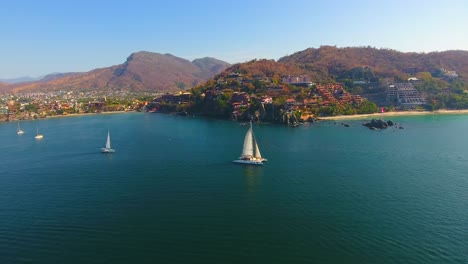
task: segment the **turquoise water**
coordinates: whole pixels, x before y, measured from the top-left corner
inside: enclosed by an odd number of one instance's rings
[[[26,133],[20,136],[16,135],[16,123],[0,123],[0,263],[468,263],[468,115],[401,117],[393,118],[405,128],[373,131],[361,126],[362,121],[347,121],[349,128],[330,122],[308,124],[295,128],[272,125],[255,125],[254,129],[262,154],[270,160],[262,167],[237,165],[230,162],[239,156],[247,127],[233,122],[155,114],[131,114],[98,115],[20,122]],[[104,147],[108,129],[117,153],[101,154],[99,150]],[[34,139],[37,126],[45,138],[40,141]]]

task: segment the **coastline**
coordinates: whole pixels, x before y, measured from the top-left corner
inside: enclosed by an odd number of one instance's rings
[[[54,115],[42,117],[40,117],[36,119],[33,118],[29,119],[15,119],[8,121],[4,120],[0,120],[0,123],[16,122],[27,121],[43,120],[48,119],[63,118],[74,117],[87,116],[103,114],[119,114],[128,113],[139,112],[137,111],[110,111],[110,112],[90,113],[71,114],[61,115]]]
[[[381,113],[363,114],[349,115],[327,116],[317,118],[317,121],[336,120],[365,120],[370,118],[381,119],[386,117],[405,116],[431,115],[436,115],[459,114],[468,114],[468,109],[456,110],[451,110],[441,109],[443,110],[429,111],[396,111]],[[60,118],[75,117],[95,115],[104,114],[112,114],[135,113],[139,111],[109,111],[111,112],[90,113],[70,114],[64,115],[60,115],[48,116],[36,119],[18,120],[10,120],[10,122],[39,120],[55,118]],[[0,123],[7,122],[5,121],[0,121]]]
[[[48,116],[44,118],[40,118],[42,119],[57,118],[75,117],[84,116],[94,115],[105,114],[118,114],[135,112],[137,111],[111,111],[109,112],[91,113],[70,114],[64,115],[60,115]]]
[[[319,117],[318,120],[356,120],[372,118],[377,118],[379,119],[384,117],[401,116],[427,115],[460,114],[468,114],[468,109],[464,109],[462,110],[447,110],[425,111],[397,111],[381,113],[366,114],[354,115],[341,115],[337,116]]]

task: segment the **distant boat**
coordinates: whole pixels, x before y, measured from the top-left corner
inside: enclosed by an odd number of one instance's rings
[[[111,153],[115,152],[115,150],[111,148],[110,134],[108,130],[108,134],[105,148],[101,148],[101,152],[104,153]]]
[[[38,127],[37,129],[37,133],[35,137],[35,139],[42,139],[43,137],[43,135],[38,132]]]
[[[245,136],[244,141],[243,149],[241,155],[238,159],[233,161],[235,163],[247,164],[258,165],[263,165],[263,162],[265,162],[268,160],[262,157],[257,143],[254,135],[252,126],[252,122],[250,122],[250,127]]]
[[[19,122],[18,123],[17,134],[20,135],[24,134],[24,131],[20,129]]]

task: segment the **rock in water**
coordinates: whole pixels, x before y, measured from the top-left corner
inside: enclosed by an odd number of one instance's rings
[[[389,125],[388,123],[380,119],[373,119],[369,122],[362,125],[365,126],[371,129],[384,129],[388,127]],[[393,123],[391,120],[391,125],[393,125]]]

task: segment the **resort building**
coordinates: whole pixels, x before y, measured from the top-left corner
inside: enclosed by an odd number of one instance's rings
[[[411,107],[423,105],[427,103],[414,86],[413,83],[395,83],[394,85],[390,85],[387,89],[387,102],[392,103],[396,103],[397,105]]]

